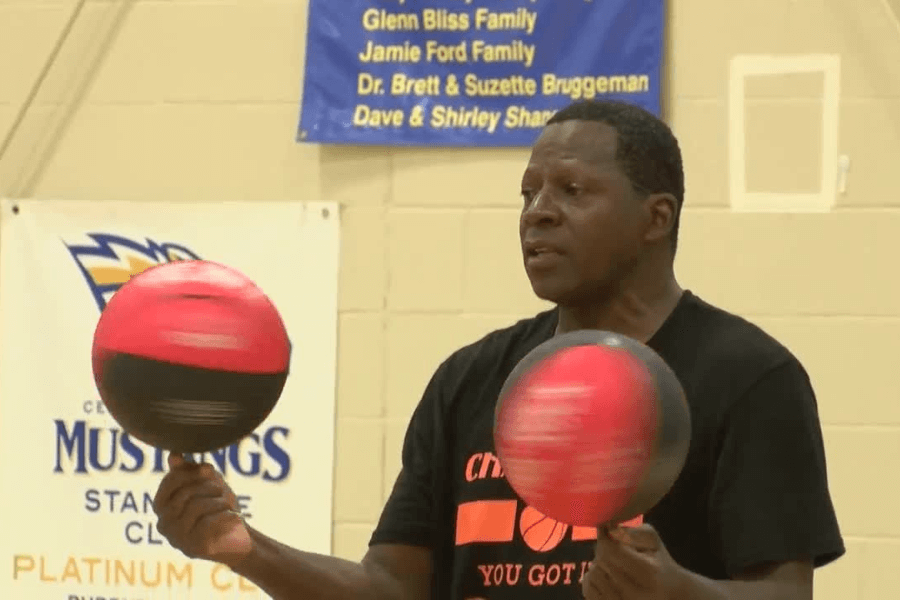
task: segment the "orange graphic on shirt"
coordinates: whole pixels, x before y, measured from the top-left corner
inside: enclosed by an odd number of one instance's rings
[[[516,515],[518,504],[516,500],[483,500],[460,504],[457,508],[456,541],[457,546],[475,543],[503,543],[514,540]]]
[[[524,507],[519,520],[520,532],[523,540],[529,548],[536,552],[547,552],[557,547],[563,540],[569,526],[544,515],[532,507]]]
[[[476,543],[509,543],[515,539],[519,501],[514,500],[478,500],[460,504],[457,509],[456,546]],[[571,540],[576,542],[595,540],[598,534],[595,527],[570,527],[544,515],[530,506],[525,506],[518,518],[518,533],[529,548],[536,552],[549,552],[558,546],[571,530]],[[503,479],[504,474],[496,456],[489,452],[472,454],[466,465],[465,478],[468,483],[485,479]],[[622,525],[625,526],[639,526],[644,520],[640,516]]]
[[[456,537],[455,542],[457,546],[475,543],[509,543],[515,539],[516,529],[516,517],[519,504],[517,500],[481,500],[459,504],[457,511]],[[519,517],[519,533],[527,545],[533,550],[539,552],[546,552],[558,547],[570,529],[572,542],[596,540],[597,530],[593,527],[570,527],[543,515],[534,508],[526,506]],[[623,524],[623,526],[639,526],[644,520],[640,516]]]

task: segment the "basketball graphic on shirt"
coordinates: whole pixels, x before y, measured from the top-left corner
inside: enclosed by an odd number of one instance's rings
[[[563,539],[568,530],[568,526],[544,515],[537,510],[526,506],[521,513],[519,520],[520,532],[523,540],[529,548],[536,552],[547,552],[556,548]]]

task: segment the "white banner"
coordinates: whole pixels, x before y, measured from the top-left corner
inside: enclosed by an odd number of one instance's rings
[[[105,301],[131,275],[159,262],[195,258],[215,260],[243,271],[269,295],[283,316],[293,344],[291,371],[280,402],[255,435],[222,452],[203,457],[220,469],[241,499],[252,526],[292,546],[325,554],[331,553],[332,491],[339,243],[339,212],[336,205],[320,203],[139,203],[59,201],[4,201],[0,207],[0,500],[0,598],[12,600],[63,600],[260,599],[268,596],[227,569],[205,561],[190,561],[166,543],[155,529],[152,499],[165,471],[166,455],[125,436],[104,410],[93,381],[90,355],[93,332]]]

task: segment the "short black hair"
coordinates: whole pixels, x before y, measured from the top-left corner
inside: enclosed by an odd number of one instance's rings
[[[676,198],[676,206],[672,234],[673,252],[677,247],[680,214],[684,199],[684,177],[682,156],[678,142],[668,125],[647,110],[625,102],[610,100],[579,100],[560,110],[549,119],[548,125],[574,120],[601,122],[613,127],[617,133],[617,147],[616,158],[636,190],[651,193],[670,193]]]

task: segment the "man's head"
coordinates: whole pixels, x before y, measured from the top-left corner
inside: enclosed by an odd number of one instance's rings
[[[668,127],[647,111],[621,102],[603,101],[584,101],[573,104],[553,115],[535,144],[522,181],[523,206],[520,227],[526,270],[538,296],[565,306],[595,302],[611,295],[638,266],[667,262],[670,269],[675,250],[680,212],[684,194],[684,183],[681,155],[677,141]]]

